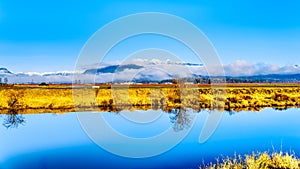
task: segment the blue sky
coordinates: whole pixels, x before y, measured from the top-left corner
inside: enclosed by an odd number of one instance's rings
[[[300,64],[300,2],[294,1],[266,1],[262,2],[257,0],[247,1],[230,0],[228,1],[213,1],[209,0],[201,1],[136,1],[132,0],[126,1],[62,1],[37,1],[30,0],[26,1],[0,1],[0,67],[6,67],[12,71],[17,72],[24,72],[33,71],[37,72],[67,70],[73,70],[78,55],[81,49],[90,36],[104,25],[120,17],[131,14],[143,12],[161,12],[176,15],[189,21],[195,25],[206,34],[215,47],[223,63],[228,64],[240,60],[244,60],[251,63],[260,63],[260,62],[282,66],[288,64]]]

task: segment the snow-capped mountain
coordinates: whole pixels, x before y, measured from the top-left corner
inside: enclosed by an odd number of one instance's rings
[[[11,72],[6,68],[0,68],[0,74],[12,74],[12,72]]]
[[[100,65],[96,64],[88,66],[79,70],[73,71],[43,72],[23,72],[15,73],[5,68],[0,68],[0,78],[7,78],[9,83],[40,83],[44,82],[49,83],[72,83],[73,81],[79,83],[86,83],[129,82],[145,83],[150,82],[167,82],[175,78],[195,78],[208,77],[206,69],[202,64],[173,62],[167,61],[163,62],[153,61],[134,61],[123,63],[111,62],[113,63],[104,63]],[[229,81],[258,81],[291,82],[300,81],[300,67],[297,65],[288,65],[280,67],[275,65],[261,64],[253,64],[243,61],[238,61],[230,64],[223,65],[224,71],[226,74],[226,78]]]
[[[22,83],[26,84],[31,83],[40,83],[44,82],[51,83],[71,83],[73,78],[74,72],[75,71],[69,71],[49,72],[45,72],[41,73],[37,72],[21,72],[15,73],[11,71],[6,68],[0,68],[0,78],[6,78],[8,79],[8,83]]]
[[[5,68],[1,68],[0,76],[4,77],[8,77],[9,83],[39,83],[43,82],[50,83],[71,83],[76,80],[82,83],[90,83],[125,82],[157,82],[168,79],[191,76],[196,73],[203,73],[205,70],[201,64],[179,63],[163,62],[155,63],[151,61],[151,62],[134,63],[134,62],[120,64],[112,63],[113,64],[106,63],[102,65],[89,66],[89,67],[80,71],[70,71],[48,72],[38,73],[40,72],[25,72],[13,73]]]

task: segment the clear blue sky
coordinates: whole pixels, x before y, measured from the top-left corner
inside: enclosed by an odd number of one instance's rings
[[[241,1],[237,0],[219,1],[208,0],[188,1],[155,0],[143,1],[139,0],[117,1],[113,0],[105,1],[60,1],[56,0],[48,1],[35,1],[31,0],[23,1],[13,1],[0,1],[0,67],[6,67],[15,72],[23,72],[34,71],[38,72],[64,70],[73,70],[76,60],[81,48],[93,33],[106,24],[120,17],[131,14],[143,12],[161,12],[176,15],[189,21],[195,25],[204,32],[215,46],[223,63],[229,63],[239,60],[245,60],[253,63],[262,62],[279,65],[292,64],[300,64],[300,2],[288,0],[284,1],[268,1],[250,0]]]

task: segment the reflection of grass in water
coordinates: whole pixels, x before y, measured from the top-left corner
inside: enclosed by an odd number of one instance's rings
[[[12,109],[12,110],[9,111],[9,112],[4,119],[3,124],[3,126],[7,128],[7,129],[10,128],[18,128],[19,125],[24,125],[25,121],[25,118]]]
[[[175,124],[173,126],[174,131],[179,131],[190,128],[193,118],[192,114],[188,113],[186,110],[180,109],[172,109],[169,116],[171,123]]]
[[[266,153],[268,152],[258,153],[253,153],[250,155],[245,155],[244,159],[241,155],[235,155],[233,159],[228,157],[221,160],[217,159],[215,164],[212,163],[208,165],[199,167],[201,169],[299,169],[300,167],[300,159],[296,158],[295,154],[289,153],[283,153],[281,150],[279,153],[275,152],[271,154]]]

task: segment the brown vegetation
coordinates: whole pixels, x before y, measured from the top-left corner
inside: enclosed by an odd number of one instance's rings
[[[0,87],[0,107],[1,113],[5,113],[12,109],[22,113],[47,112],[94,111],[111,111],[118,112],[124,110],[136,110],[161,109],[168,112],[172,109],[177,108],[190,108],[199,111],[203,109],[217,109],[221,111],[235,111],[248,110],[257,111],[263,108],[270,107],[281,109],[292,107],[299,107],[300,103],[300,88],[298,85],[290,86],[283,85],[271,86],[248,85],[240,86],[233,86],[225,87],[221,85],[213,88],[209,86],[185,85],[165,85],[135,86],[107,86],[109,85],[98,88],[92,88],[91,86],[75,88],[68,86],[43,86],[39,87],[33,86],[28,86]]]

